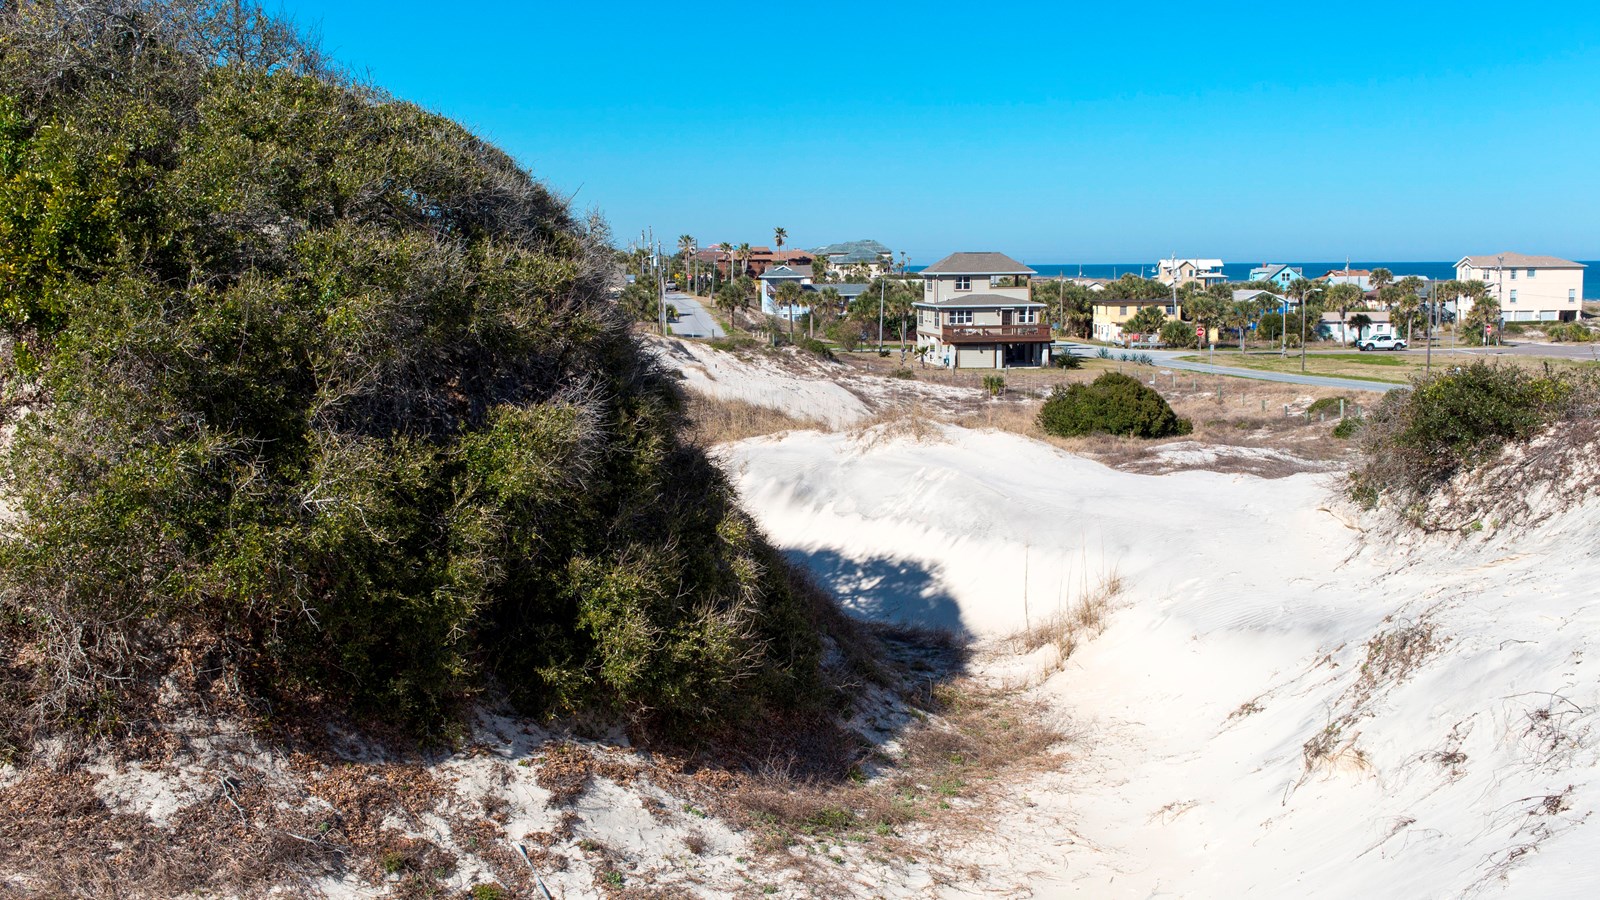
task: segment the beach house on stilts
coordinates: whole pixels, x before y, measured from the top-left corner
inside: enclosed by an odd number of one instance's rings
[[[1051,335],[1044,304],[1031,300],[1029,283],[1036,271],[998,252],[960,252],[948,256],[923,270],[924,288],[922,300],[914,304],[917,320],[917,344],[930,349],[928,361],[951,368],[980,368],[1035,367],[1049,364]]]

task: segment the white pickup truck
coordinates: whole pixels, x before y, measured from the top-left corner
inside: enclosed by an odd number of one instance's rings
[[[1357,341],[1357,349],[1361,351],[1388,350],[1404,350],[1408,347],[1405,341],[1397,336],[1389,334],[1378,334]]]

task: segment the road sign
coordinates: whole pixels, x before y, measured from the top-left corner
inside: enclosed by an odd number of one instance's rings
[[[1197,338],[1203,340],[1206,335],[1206,328],[1202,325],[1197,325],[1195,331]]]

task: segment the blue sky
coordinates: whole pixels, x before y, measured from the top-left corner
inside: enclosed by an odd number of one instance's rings
[[[652,225],[657,236],[768,243],[781,224],[796,247],[871,236],[926,263],[957,249],[997,249],[1031,262],[1135,262],[1173,253],[1241,261],[1332,259],[1438,260],[1509,249],[1587,259],[1600,257],[1600,11],[1596,3],[1475,4],[1346,3],[1327,13],[1280,4],[893,4],[806,5],[579,3],[453,3],[285,0],[280,7],[347,67],[393,93],[460,120],[502,147],[582,209],[599,208],[622,238]]]

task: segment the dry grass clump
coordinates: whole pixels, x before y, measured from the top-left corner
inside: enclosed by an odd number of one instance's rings
[[[879,410],[876,414],[852,425],[847,433],[866,451],[880,444],[902,439],[917,442],[933,442],[943,440],[943,435],[940,426],[932,412],[920,403],[912,403]]]
[[[1123,584],[1119,574],[1114,570],[1105,576],[1097,587],[1083,595],[1075,604],[1052,613],[1009,638],[1007,642],[1013,651],[1022,654],[1031,653],[1045,646],[1054,646],[1058,653],[1052,671],[1059,671],[1080,643],[1103,632],[1111,600],[1122,592]]]
[[[687,413],[689,425],[684,437],[693,444],[704,448],[745,439],[796,430],[832,430],[828,424],[817,420],[797,418],[779,410],[741,400],[709,397],[695,392],[685,392]]]
[[[1325,727],[1305,742],[1302,751],[1306,775],[1320,766],[1347,759],[1360,767],[1366,764],[1366,754],[1354,746],[1360,731],[1346,734],[1363,717],[1370,715],[1368,708],[1373,698],[1401,684],[1445,645],[1446,639],[1437,635],[1435,625],[1424,615],[1413,622],[1398,625],[1376,633],[1367,643],[1356,681],[1342,693],[1336,705],[1345,711],[1329,720]]]

